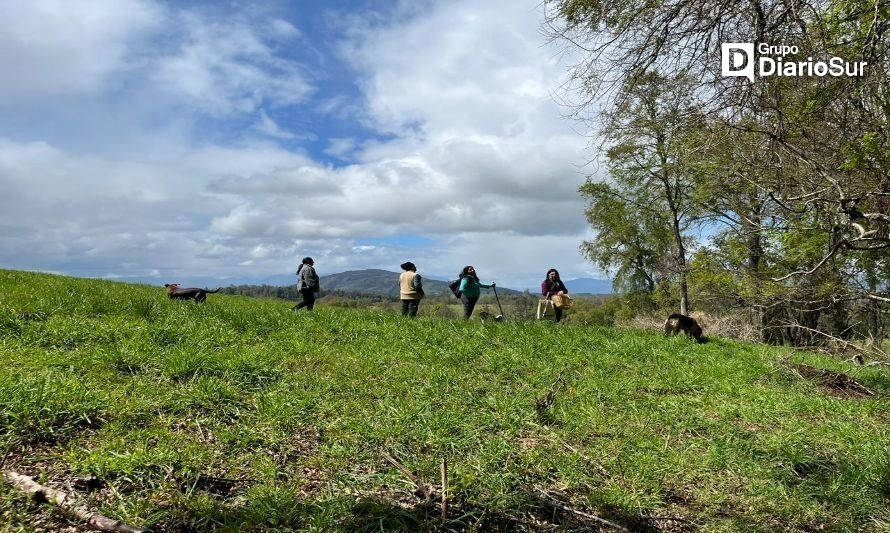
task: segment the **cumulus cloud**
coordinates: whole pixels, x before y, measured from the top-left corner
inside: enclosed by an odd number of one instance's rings
[[[0,10],[3,14],[3,30],[0,35],[0,70],[3,74],[3,82],[0,86],[0,94],[7,98],[20,98],[35,94],[40,95],[64,93],[91,93],[105,90],[107,84],[114,84],[113,76],[128,68],[125,59],[128,53],[155,32],[162,30],[167,14],[164,8],[151,0],[99,0],[75,3],[64,0],[30,0],[26,2],[3,0],[0,4]]]
[[[234,266],[258,246],[291,247],[289,239],[277,236],[268,244],[263,228],[255,228],[256,238],[235,239],[211,230],[211,220],[237,209],[238,202],[206,188],[206,183],[229,172],[245,172],[261,170],[272,174],[276,168],[299,166],[306,163],[306,159],[276,148],[255,146],[225,149],[218,147],[179,149],[169,146],[150,161],[136,161],[112,157],[75,154],[41,142],[21,143],[0,139],[0,217],[0,260],[5,266],[97,275],[112,272],[116,276],[152,270],[164,272],[192,271],[211,276],[231,274]],[[262,224],[262,218],[252,217],[253,224]]]
[[[358,144],[354,138],[332,138],[328,140],[328,146],[325,150],[325,153],[337,157],[344,157],[352,153]]]
[[[572,132],[547,92],[563,68],[543,46],[537,33],[541,13],[514,3],[461,2],[435,5],[431,12],[385,25],[367,25],[366,19],[356,19],[349,28],[350,40],[343,45],[342,53],[362,75],[368,121],[378,130],[397,134],[395,139],[358,147],[353,166],[324,169],[325,177],[302,170],[282,180],[256,177],[242,183],[243,205],[235,212],[216,221],[217,227],[242,234],[267,225],[251,223],[251,215],[292,221],[289,227],[310,229],[323,222],[328,226],[324,233],[366,238],[364,221],[373,221],[372,234],[383,235],[412,231],[428,234],[456,232],[479,233],[510,231],[520,235],[576,235],[584,229],[583,206],[576,191],[582,180],[579,168],[586,141]],[[322,202],[284,201],[261,192],[316,188],[309,180],[336,182],[342,194]],[[339,155],[354,147],[351,140],[333,139],[327,153]],[[507,15],[518,19],[520,30],[502,22]]]
[[[313,89],[301,65],[276,53],[260,27],[246,19],[238,17],[232,21],[224,19],[209,19],[203,15],[187,11],[176,13],[175,21],[181,28],[180,39],[174,43],[169,53],[153,59],[151,79],[159,88],[175,97],[184,98],[188,103],[214,115],[225,115],[254,112],[265,104],[276,106],[292,105],[304,101]],[[272,36],[281,36],[282,30],[281,21],[277,20],[272,23],[278,27]]]
[[[537,32],[542,17],[536,2],[497,1],[432,3],[422,10],[406,2],[386,16],[336,14],[323,19],[332,25],[323,47],[279,12],[261,12],[233,5],[215,11],[150,0],[122,0],[76,3],[46,0],[15,2],[0,0],[8,30],[0,34],[0,68],[4,69],[0,108],[9,120],[0,129],[0,259],[2,266],[119,277],[184,275],[231,278],[291,271],[294,258],[312,254],[327,273],[352,268],[393,268],[393,257],[417,258],[428,272],[447,272],[472,262],[499,280],[517,283],[549,266],[586,268],[576,249],[586,226],[578,192],[587,141],[574,133],[549,95],[565,70]],[[302,118],[312,115],[355,127],[307,130]],[[407,235],[430,238],[422,244],[374,240]],[[324,83],[354,85],[353,93],[319,91]],[[339,53],[340,69],[326,70],[329,60]],[[332,83],[332,76],[354,75],[354,79]]]
[[[161,96],[218,116],[254,112],[263,105],[285,106],[304,101],[314,89],[302,64],[277,52],[281,43],[293,45],[302,34],[287,21],[280,19],[253,20],[243,13],[228,17],[175,7],[153,0],[97,0],[75,3],[62,0],[36,0],[25,2],[3,0],[0,4],[4,17],[4,31],[0,33],[0,69],[4,74],[4,83],[0,85],[0,95],[18,99],[50,94],[114,94],[123,91]]]
[[[344,45],[343,52],[357,69],[366,75],[364,84],[372,119],[380,129],[399,134],[412,125],[421,124],[421,129],[429,135],[480,134],[509,137],[530,129],[566,131],[548,93],[562,74],[564,68],[543,44],[538,31],[542,15],[535,3],[515,2],[462,2],[434,3],[429,11],[404,21],[397,18],[392,25],[373,25],[366,19],[355,18],[350,29],[352,39]]]

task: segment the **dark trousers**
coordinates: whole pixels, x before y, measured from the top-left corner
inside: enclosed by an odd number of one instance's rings
[[[313,309],[315,301],[315,293],[311,290],[300,290],[303,300],[293,308],[294,312],[304,307],[310,311]]]
[[[401,299],[401,305],[402,303],[401,312],[402,316],[416,317],[418,311],[420,300],[418,299]]]
[[[461,298],[464,309],[464,319],[469,319],[479,298],[480,297],[468,297],[462,293]]]
[[[552,300],[548,294],[547,299],[551,301],[551,306],[554,311],[555,318],[555,322],[559,322],[561,319],[563,315],[563,310],[559,308],[552,304]]]

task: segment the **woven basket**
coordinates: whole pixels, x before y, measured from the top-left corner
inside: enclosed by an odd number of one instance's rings
[[[560,295],[552,295],[551,299],[555,307],[564,310],[571,308],[573,303],[570,297],[564,294]]]

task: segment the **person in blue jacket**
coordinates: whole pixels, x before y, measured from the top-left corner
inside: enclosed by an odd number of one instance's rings
[[[460,296],[464,309],[464,319],[469,319],[480,296],[480,288],[495,288],[495,283],[488,285],[481,284],[473,266],[467,266],[462,269],[460,276],[461,281],[459,289],[461,296]]]

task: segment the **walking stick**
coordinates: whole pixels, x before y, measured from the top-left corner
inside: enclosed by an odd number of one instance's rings
[[[503,312],[499,298],[497,294],[496,287],[493,286],[492,288],[494,292],[499,309],[500,313],[501,314],[494,318],[497,320],[502,320],[505,318]]]

